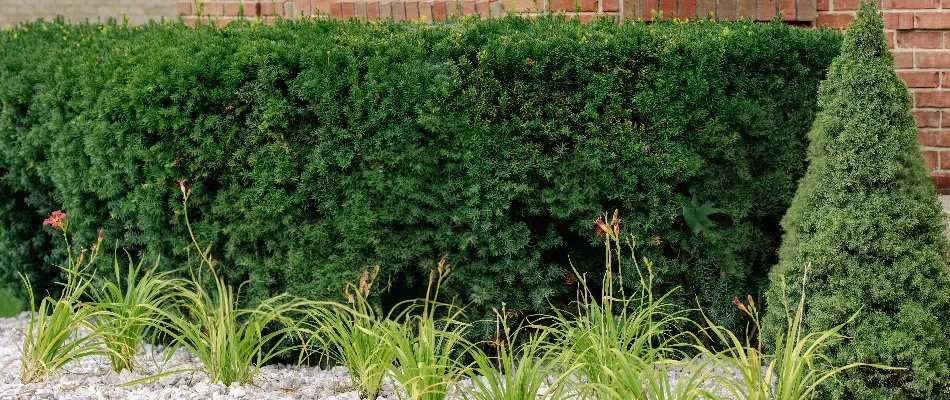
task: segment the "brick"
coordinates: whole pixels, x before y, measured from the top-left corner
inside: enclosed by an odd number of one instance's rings
[[[178,15],[191,15],[193,14],[192,7],[192,2],[190,1],[179,1],[177,4],[177,11]]]
[[[950,107],[950,91],[934,90],[918,90],[913,93],[915,107]]]
[[[922,154],[924,157],[930,170],[935,170],[937,166],[938,155],[936,151],[924,151]]]
[[[917,138],[924,147],[950,147],[950,130],[942,129],[921,129],[917,134]],[[941,150],[947,153],[940,154],[943,164],[950,163],[950,149],[943,149]],[[941,167],[941,169],[950,169],[946,167]]]
[[[677,15],[678,0],[659,0],[659,6],[658,10],[662,12],[662,19],[667,20],[672,18]]]
[[[432,2],[425,0],[421,0],[417,2],[417,7],[419,14],[420,18],[424,19],[426,21],[433,21],[433,13]]]
[[[331,16],[338,19],[342,18],[342,7],[341,3],[337,2],[335,2],[331,4],[330,11],[330,16]]]
[[[914,68],[914,56],[913,51],[892,51],[891,53],[894,58],[894,67],[899,69]]]
[[[433,15],[433,20],[442,20],[446,19],[447,15],[447,5],[445,1],[434,1],[432,5]]]
[[[950,174],[943,172],[936,172],[932,171],[930,174],[930,178],[937,189],[939,194],[944,195],[948,194],[947,192],[947,188],[950,187]]]
[[[719,3],[719,13],[718,18],[722,20],[733,20],[737,19],[737,6],[736,0],[721,0]]]
[[[817,6],[817,11],[821,12],[824,11],[830,11],[830,0],[817,0],[816,4]]]
[[[490,15],[489,4],[489,0],[475,0],[475,9],[477,14],[483,17],[487,17]]]
[[[224,4],[219,2],[205,2],[203,5],[203,14],[210,16],[224,16]]]
[[[406,20],[406,10],[404,1],[400,0],[395,0],[390,3],[391,5],[391,15],[393,20],[397,21],[401,21]]]
[[[574,0],[550,0],[549,4],[550,10],[555,12],[560,11],[574,11],[575,9]]]
[[[697,16],[697,12],[698,8],[697,4],[697,0],[680,0],[678,4],[678,9],[675,16],[679,19],[686,19],[695,20]]]
[[[782,15],[783,21],[794,21],[797,17],[796,4],[796,0],[779,0],[779,10]]]
[[[893,49],[897,46],[895,45],[896,41],[895,36],[896,36],[896,32],[892,31],[885,31],[885,38],[889,49]]]
[[[882,5],[882,9],[934,9],[940,7],[940,0],[883,0]]]
[[[950,28],[950,12],[916,12],[914,15],[914,28],[919,29],[945,29]]]
[[[777,12],[777,0],[759,0],[757,8],[756,17],[757,20],[765,21],[770,20],[776,16]]]
[[[705,18],[710,15],[714,18],[716,18],[716,11],[717,0],[698,0],[698,14],[699,18]]]
[[[636,18],[636,13],[640,10],[638,5],[640,0],[621,0],[623,6],[622,17],[632,19]]]
[[[258,11],[259,3],[253,2],[231,2],[224,4],[224,14],[227,16],[238,16],[253,17],[259,15]]]
[[[392,2],[388,0],[384,0],[377,3],[378,14],[378,18],[384,20],[392,18],[393,16]]]
[[[946,169],[950,169],[950,151],[939,151],[939,169],[943,170]]]
[[[857,10],[859,5],[859,0],[831,0],[831,6],[832,4],[831,11],[850,11]]]
[[[196,26],[196,25],[198,21],[198,17],[194,16],[186,16],[182,18],[182,21],[187,25],[192,27]]]
[[[913,110],[912,113],[915,119],[917,126],[921,128],[928,127],[940,127],[941,111],[923,110]]]
[[[940,80],[941,82],[940,87],[945,88],[950,88],[950,71],[949,71],[943,70],[945,71],[940,71],[941,78]]]
[[[239,3],[233,2],[224,3],[223,8],[224,6],[224,15],[229,16],[238,16],[239,14],[243,14],[244,11],[241,9],[243,5]]]
[[[738,7],[737,11],[739,17],[743,17],[749,19],[754,19],[756,14],[756,0],[737,0]]]
[[[368,1],[370,2],[366,2],[366,16],[367,20],[375,20],[379,19],[379,14],[378,3],[373,1]]]
[[[898,76],[906,83],[908,87],[917,88],[935,88],[939,86],[940,82],[940,77],[938,71],[898,71]]]
[[[294,0],[294,13],[297,15],[312,15],[312,2],[309,0]]]
[[[837,29],[842,29],[846,27],[849,22],[853,19],[854,15],[849,13],[845,14],[841,13],[836,14],[822,14],[817,16],[816,25],[820,27],[825,26]]]
[[[645,20],[652,20],[653,12],[659,10],[659,0],[642,0],[642,5],[640,9],[641,18]]]
[[[462,7],[461,11],[462,15],[471,15],[475,14],[476,10],[475,1],[473,0],[462,0],[461,5],[463,6]]]
[[[941,0],[941,8],[945,9],[950,8],[950,0]]]
[[[328,14],[332,7],[332,0],[312,0],[312,6],[311,4],[312,9],[311,14]]]
[[[512,2],[504,2],[506,7],[512,7],[507,11],[522,12],[541,12],[543,9],[542,0],[515,0]]]
[[[897,47],[904,48],[938,49],[943,47],[943,32],[918,31],[900,31],[896,33],[896,39]]]
[[[950,127],[950,111],[944,111],[942,110],[938,113],[940,113],[940,126],[944,128],[946,128]]]
[[[602,0],[602,8],[604,12],[618,12],[620,8],[619,9],[620,4],[620,0]]]
[[[405,18],[408,20],[418,20],[419,18],[418,2],[414,0],[409,0],[404,2],[405,12]]]
[[[461,15],[461,4],[460,0],[445,0],[445,8],[447,16],[457,15]]]
[[[367,13],[367,1],[356,1],[354,4],[354,12],[355,10],[354,16],[359,19],[368,20]]]
[[[280,4],[276,2],[266,1],[259,4],[260,12],[259,10],[259,15],[264,16],[285,16],[284,11],[284,7]]]
[[[799,21],[815,21],[817,17],[817,0],[798,0],[798,6],[797,10],[798,12],[796,20]]]
[[[931,130],[918,130],[918,141],[922,146],[927,147],[936,147],[939,140],[939,131]]]
[[[914,14],[909,12],[886,12],[884,15],[884,21],[885,29],[889,29],[906,30],[914,28]]]
[[[918,68],[950,68],[950,51],[917,51],[914,55],[915,66]]]

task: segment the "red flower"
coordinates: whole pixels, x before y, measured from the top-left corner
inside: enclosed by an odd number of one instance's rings
[[[50,214],[50,216],[43,221],[43,225],[51,225],[55,229],[59,229],[61,225],[66,222],[67,214],[60,210],[56,210]]]
[[[738,298],[739,297],[735,297],[733,301],[733,305],[734,303],[737,307],[739,309],[744,312],[748,312],[746,307],[745,306]]]
[[[596,236],[600,236],[603,232],[608,234],[612,233],[612,231],[603,220],[603,217],[599,217],[598,219],[594,221],[596,232],[595,231]]]

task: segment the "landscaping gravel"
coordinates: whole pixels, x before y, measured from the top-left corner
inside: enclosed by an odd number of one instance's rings
[[[81,399],[112,400],[190,400],[207,399],[218,400],[259,399],[290,400],[295,399],[360,400],[358,393],[351,387],[346,369],[342,367],[323,369],[316,367],[297,367],[285,365],[270,365],[261,368],[260,373],[250,384],[233,384],[229,386],[213,382],[201,371],[199,362],[185,350],[178,350],[165,362],[166,350],[160,346],[145,345],[136,357],[139,365],[135,372],[124,371],[117,373],[113,371],[107,358],[103,356],[88,357],[72,363],[55,375],[39,383],[23,384],[19,378],[20,359],[23,331],[29,316],[24,313],[17,317],[0,319],[0,400],[26,399],[49,400],[77,400]],[[166,371],[189,370],[126,386],[121,385]],[[380,400],[396,400],[392,385],[385,382]]]

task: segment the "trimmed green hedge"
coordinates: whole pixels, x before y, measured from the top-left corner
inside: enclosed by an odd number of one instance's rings
[[[814,118],[816,89],[842,40],[838,31],[793,28],[779,23],[579,23],[550,18],[506,18],[488,20],[458,19],[439,24],[280,20],[276,26],[234,25],[222,30],[168,23],[133,26],[34,22],[0,33],[0,272],[7,281],[26,270],[48,289],[54,263],[62,259],[56,235],[39,225],[46,213],[61,208],[69,214],[76,241],[91,242],[100,226],[123,246],[163,256],[168,266],[182,266],[186,244],[177,179],[185,179],[195,192],[190,208],[197,235],[213,249],[231,282],[250,280],[244,291],[247,300],[283,290],[316,298],[340,296],[343,282],[357,280],[361,270],[380,265],[382,283],[392,285],[383,303],[415,295],[427,270],[446,254],[455,269],[447,288],[477,314],[506,301],[508,309],[527,313],[544,308],[569,290],[570,261],[581,271],[599,272],[603,255],[591,221],[604,211],[621,210],[625,229],[641,237],[641,254],[652,258],[661,290],[679,286],[681,304],[711,306],[713,318],[727,323],[740,320],[729,299],[755,289],[775,260],[780,220],[804,170],[805,135]],[[716,226],[695,223],[694,195],[698,206],[708,204],[724,212],[709,216]]]

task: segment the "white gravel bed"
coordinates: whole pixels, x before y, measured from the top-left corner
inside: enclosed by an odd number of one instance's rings
[[[24,384],[19,380],[20,359],[24,328],[29,314],[24,313],[15,318],[0,319],[0,400],[25,399],[52,399],[61,400],[98,399],[120,400],[132,399],[155,400],[186,400],[211,399],[216,400],[261,399],[287,400],[302,399],[359,400],[357,392],[351,388],[347,371],[343,366],[326,370],[314,367],[294,367],[283,365],[273,365],[262,367],[258,376],[249,385],[213,383],[202,371],[183,372],[125,387],[122,383],[138,380],[165,371],[188,369],[200,370],[201,364],[185,350],[177,350],[167,364],[163,362],[163,348],[146,344],[136,357],[140,367],[135,371],[114,372],[105,356],[88,357],[69,364],[62,371],[40,383]],[[384,395],[392,396],[391,387],[384,387]]]
[[[279,400],[312,399],[335,400],[360,400],[359,394],[351,386],[345,367],[326,369],[305,366],[271,365],[262,367],[258,376],[249,384],[233,384],[229,386],[212,382],[201,369],[200,363],[187,350],[179,349],[168,361],[164,363],[164,349],[160,346],[145,345],[136,357],[139,366],[135,371],[114,372],[105,356],[88,357],[69,364],[55,375],[39,383],[23,384],[19,378],[20,360],[23,331],[28,320],[28,313],[23,313],[17,317],[0,319],[0,400],[28,399],[69,400],[91,399],[100,400],[204,400],[270,399]],[[163,372],[189,369],[194,371],[176,373],[128,386],[121,385]],[[395,400],[392,384],[384,382],[380,400]],[[678,375],[678,371],[670,373]]]

